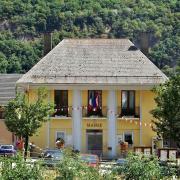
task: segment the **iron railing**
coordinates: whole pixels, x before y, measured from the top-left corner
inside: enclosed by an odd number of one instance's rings
[[[140,116],[140,107],[128,108],[126,108],[118,107],[118,113],[119,117],[128,116],[132,116],[136,118],[139,118]]]
[[[96,118],[106,117],[108,116],[108,112],[111,113],[116,113],[116,115],[117,117],[132,116],[136,118],[139,118],[140,116],[140,107],[130,108],[130,109],[119,107],[117,107],[116,112],[111,112],[111,109],[107,109],[109,108],[107,106],[103,106],[95,108],[92,108],[87,106],[83,106],[81,107],[77,107],[74,109],[82,111],[82,117],[98,117]],[[72,117],[73,106],[58,106],[58,108],[55,108],[55,110],[52,116],[53,117]],[[0,112],[0,118],[1,116],[1,110]]]
[[[103,107],[98,107],[94,108],[90,107],[86,107],[82,109],[82,116],[85,117],[99,117],[97,118],[102,117],[107,117],[107,107],[105,106],[101,106]]]
[[[57,106],[59,107],[55,107],[54,112],[52,116],[53,117],[61,117],[61,116],[65,117],[69,117],[72,115],[69,113],[69,109],[71,109],[67,106]]]

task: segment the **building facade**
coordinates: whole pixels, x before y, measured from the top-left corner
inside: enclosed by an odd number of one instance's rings
[[[152,139],[157,136],[152,130],[152,117],[150,112],[155,106],[154,95],[151,90],[154,86],[164,82],[167,78],[150,60],[127,39],[66,39],[61,42],[43,58],[28,72],[20,79],[17,82],[17,86],[23,88],[27,94],[31,103],[37,98],[37,89],[40,87],[46,87],[48,91],[47,101],[53,103],[55,106],[54,114],[50,117],[48,122],[43,124],[42,128],[39,129],[38,133],[31,138],[33,142],[42,148],[55,148],[55,142],[58,137],[65,139],[65,146],[70,146],[83,153],[94,153],[105,156],[112,157],[118,156],[121,153],[120,148],[120,142],[127,142],[129,150],[137,146],[152,146]]]
[[[19,74],[0,74],[0,145],[3,144],[13,144],[14,139],[14,135],[10,132],[8,131],[6,126],[4,122],[4,110],[7,104],[11,99],[15,98],[16,90],[15,91],[16,81],[23,75]]]

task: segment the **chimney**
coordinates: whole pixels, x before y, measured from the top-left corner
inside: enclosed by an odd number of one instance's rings
[[[149,33],[145,32],[141,32],[140,35],[139,39],[140,37],[140,48],[141,52],[147,56],[149,52]]]
[[[44,56],[49,53],[52,49],[52,34],[48,32],[45,32],[44,35]]]

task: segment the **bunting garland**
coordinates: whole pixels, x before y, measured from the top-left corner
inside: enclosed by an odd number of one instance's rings
[[[151,127],[152,129],[153,125],[152,123],[142,122],[138,119],[140,118],[136,118],[139,120],[133,119],[135,120],[131,120],[135,117],[127,117],[125,116],[119,117],[119,114],[116,114],[116,112],[112,110],[108,109],[107,108],[107,112],[111,113],[109,114],[113,114],[117,117],[115,118],[121,118],[119,119],[124,121],[122,122],[124,122],[137,125],[138,126],[139,126]],[[69,112],[73,110],[75,111],[78,110],[76,111],[83,110],[88,110],[88,106],[78,106],[76,107],[70,106],[66,107],[64,107],[59,109],[55,109],[56,111],[59,110],[63,111],[66,110]],[[98,107],[102,110],[104,108],[102,107]]]

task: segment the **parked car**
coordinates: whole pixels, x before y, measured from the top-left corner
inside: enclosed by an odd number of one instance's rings
[[[43,152],[43,150],[39,147],[33,143],[29,143],[29,145],[30,149],[29,147],[30,153],[30,157],[35,158],[41,158],[41,156]]]
[[[46,149],[48,150],[44,150],[42,154],[43,161],[43,165],[46,166],[50,167],[54,167],[58,164],[61,159],[62,161],[63,155],[63,154],[61,150],[57,149]]]
[[[94,167],[99,167],[99,159],[97,155],[91,154],[80,154],[80,159],[88,164],[89,166]]]
[[[123,166],[127,161],[127,160],[123,158],[119,158],[118,160],[117,158],[116,165],[121,166]]]
[[[16,151],[13,145],[0,145],[0,156],[14,156],[16,153]]]

